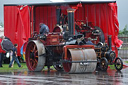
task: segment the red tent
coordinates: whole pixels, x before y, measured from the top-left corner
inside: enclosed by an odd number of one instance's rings
[[[63,14],[67,14],[66,10],[68,9],[66,8],[73,8],[77,9],[75,13],[75,20],[88,20],[88,22],[92,22],[94,26],[97,26],[101,28],[104,34],[105,38],[105,42],[109,41],[108,40],[108,35],[112,35],[112,49],[118,53],[117,49],[122,43],[123,42],[118,39],[119,25],[117,15],[117,5],[115,0],[73,0],[75,1],[66,0],[62,2],[55,2],[55,0],[51,0],[54,2],[52,2],[48,0],[43,3],[35,3],[24,5],[14,5],[6,4],[4,7],[4,26],[5,30],[4,35],[10,38],[13,43],[17,43],[19,45],[18,52],[19,53],[21,52],[19,51],[21,47],[28,39],[31,35],[32,32],[35,31],[39,32],[39,23],[43,23],[47,24],[50,29],[50,32],[52,32],[57,22],[56,15],[56,7],[59,6],[60,6]]]

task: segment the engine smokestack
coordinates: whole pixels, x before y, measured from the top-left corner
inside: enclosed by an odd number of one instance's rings
[[[57,20],[57,24],[60,25],[60,22],[61,10],[59,7],[57,7],[56,12]]]
[[[109,35],[108,38],[109,50],[111,50],[111,39],[112,35]]]
[[[75,30],[74,27],[75,27],[74,22],[74,13],[75,9],[67,9],[68,15],[68,24],[69,32],[69,36],[72,37],[73,36],[75,31],[73,30]]]

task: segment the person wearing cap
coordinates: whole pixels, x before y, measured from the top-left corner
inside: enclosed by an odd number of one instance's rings
[[[1,44],[2,40],[6,37],[5,36],[1,36],[0,39],[0,67],[4,67],[2,65],[3,58],[5,51],[2,49]]]

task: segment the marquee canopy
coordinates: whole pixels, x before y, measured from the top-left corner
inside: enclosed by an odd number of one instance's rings
[[[89,22],[93,22],[94,24],[94,26],[96,26],[100,27],[103,31],[105,38],[105,42],[107,42],[108,35],[112,35],[112,49],[118,52],[117,49],[122,43],[122,41],[118,39],[119,27],[118,19],[117,14],[117,5],[115,0],[59,0],[61,2],[54,2],[58,0],[45,0],[43,3],[37,3],[21,6],[20,5],[16,6],[8,6],[7,3],[4,7],[4,26],[5,30],[4,35],[10,38],[14,45],[14,43],[17,43],[19,45],[18,52],[23,44],[24,43],[30,38],[32,31],[39,31],[39,23],[45,23],[50,28],[50,32],[52,32],[54,27],[55,27],[57,21],[56,18],[56,5],[55,3],[62,5],[62,10],[63,14],[66,14],[66,11],[67,7],[73,7],[78,5],[76,4],[78,3],[83,3],[82,6],[77,9],[75,13],[75,19],[78,20],[85,20],[86,22],[86,18],[87,18]],[[69,5],[63,5],[63,3],[69,3]],[[52,4],[53,5],[48,5],[48,4]],[[47,4],[47,5],[45,4],[46,2]],[[107,3],[110,2],[112,3]],[[72,3],[77,3],[75,4]],[[28,6],[31,5],[33,6]]]
[[[84,3],[113,3],[117,1],[115,0],[43,0],[39,2],[35,1],[37,2],[22,3],[24,4],[18,3],[20,4],[7,4],[7,3],[3,5],[7,6],[11,6],[24,5],[52,5],[59,4],[57,5],[62,4],[71,4]]]

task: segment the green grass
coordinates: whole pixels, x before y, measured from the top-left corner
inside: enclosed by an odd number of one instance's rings
[[[128,63],[128,61],[124,61],[127,63]]]
[[[3,64],[2,63],[3,67],[0,67],[0,72],[5,72],[16,71],[23,70],[27,70],[27,68],[26,63],[22,63],[20,64],[24,67],[20,68],[18,67],[17,63],[14,63],[13,67],[11,68],[9,68],[9,64]]]
[[[115,68],[114,63],[113,65],[108,65],[111,67],[109,68],[115,70]]]
[[[0,67],[0,72],[8,72],[17,71],[21,71],[28,70],[26,64],[27,63],[22,63],[20,64],[24,67],[20,68],[19,68],[16,62],[15,62],[12,68],[9,68],[9,64],[3,64],[3,67]],[[115,70],[115,66],[113,65],[108,65],[111,67],[109,68]],[[43,70],[47,69],[46,65]],[[52,68],[54,70],[55,70],[53,66],[49,67]],[[127,63],[128,63],[128,61],[124,61]]]
[[[16,62],[15,62],[12,68],[9,68],[9,64],[3,64],[2,63],[3,67],[0,67],[0,72],[6,72],[19,71],[28,71],[28,69],[26,65],[26,63],[19,63],[24,67],[20,68],[19,68]],[[46,71],[47,70],[47,66],[45,66],[43,70],[44,71],[45,70]],[[54,70],[55,70],[55,69],[52,65],[50,68]]]

